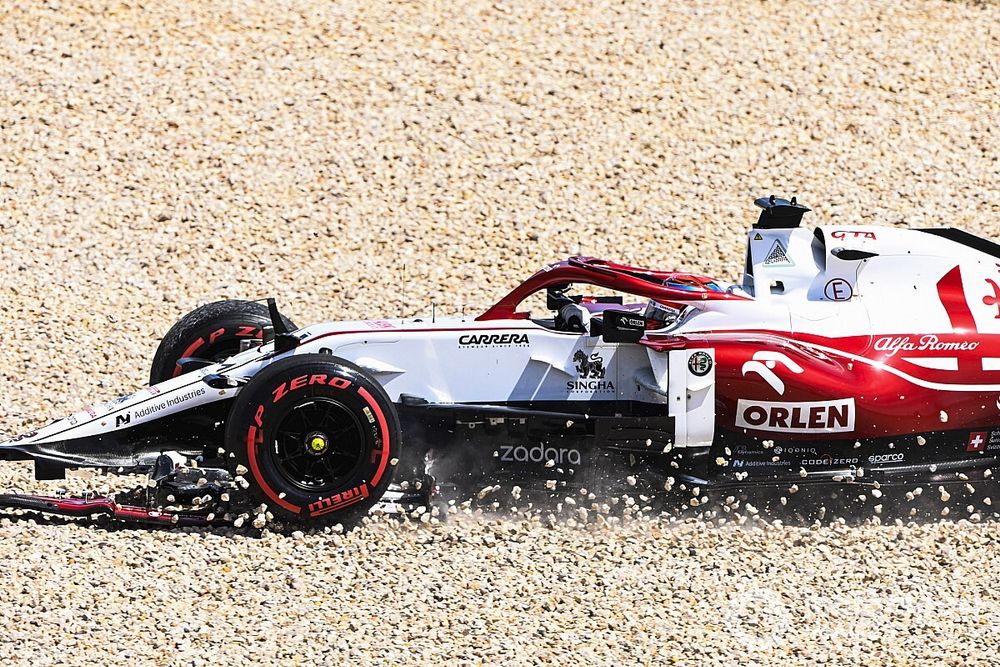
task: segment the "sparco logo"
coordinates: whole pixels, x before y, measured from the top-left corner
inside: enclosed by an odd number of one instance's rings
[[[460,347],[481,346],[508,346],[512,345],[521,346],[525,346],[529,344],[528,334],[507,333],[509,334],[470,334],[461,336],[458,341]]]
[[[824,432],[829,433],[854,431],[855,405],[853,397],[831,401],[811,402],[759,402],[740,399],[737,406],[736,426],[754,430],[793,433],[807,433]]]
[[[879,454],[871,455],[868,459],[868,463],[874,463],[897,462],[904,460],[905,455],[902,453],[888,453],[884,454]]]
[[[542,464],[551,460],[556,464],[566,464],[579,465],[581,461],[580,450],[572,448],[556,448],[539,446],[527,447],[522,445],[516,446],[505,445],[501,447],[499,460],[507,462],[522,462]]]

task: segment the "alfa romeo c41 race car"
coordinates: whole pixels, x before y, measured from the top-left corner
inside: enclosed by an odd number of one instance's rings
[[[119,497],[2,496],[0,505],[68,514],[106,513],[121,519],[184,524],[225,520],[233,488],[283,521],[313,524],[356,521],[377,502],[418,503],[450,484],[510,483],[537,489],[606,489],[626,478],[636,492],[661,490],[667,478],[708,489],[798,484],[892,485],[918,481],[946,484],[984,478],[1000,453],[1000,245],[953,228],[913,230],[868,226],[801,228],[805,206],[773,197],[756,200],[763,212],[749,233],[742,282],[733,285],[705,276],[640,268],[579,256],[544,267],[475,319],[374,319],[296,327],[279,313],[274,302],[226,301],[205,305],[182,318],[164,337],[151,365],[150,386],[106,404],[98,404],[0,445],[0,458],[34,461],[36,478],[56,479],[68,468],[89,467],[150,474],[150,486]],[[530,313],[521,304],[543,297],[546,312]]]

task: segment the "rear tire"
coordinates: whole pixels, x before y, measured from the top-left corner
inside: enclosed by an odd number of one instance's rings
[[[233,474],[242,473],[250,485],[248,491],[255,502],[265,503],[276,518],[301,524],[318,525],[341,523],[347,527],[361,519],[385,492],[391,482],[401,451],[401,428],[395,408],[380,384],[352,363],[324,354],[301,354],[274,362],[251,379],[235,398],[226,427],[226,449],[235,456],[227,458]]]
[[[176,361],[184,357],[195,357],[219,361],[239,352],[241,340],[262,338],[264,327],[272,325],[266,304],[242,300],[224,300],[204,305],[192,311],[176,322],[162,339],[154,356],[150,373],[150,384],[153,385],[179,375],[181,370]],[[292,331],[297,328],[289,319],[282,317],[287,328]]]

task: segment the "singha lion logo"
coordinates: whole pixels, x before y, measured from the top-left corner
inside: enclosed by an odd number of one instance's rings
[[[573,357],[573,361],[578,362],[576,369],[581,379],[603,379],[605,376],[605,369],[602,357],[596,353],[591,354],[589,358],[583,350],[577,350]]]

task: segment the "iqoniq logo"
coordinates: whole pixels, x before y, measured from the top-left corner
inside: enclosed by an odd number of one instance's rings
[[[580,379],[567,382],[567,391],[574,392],[590,391],[594,392],[615,391],[614,383],[609,380],[605,380],[606,370],[603,357],[598,353],[593,353],[589,356],[582,350],[576,350],[572,360],[577,363],[575,367]]]

